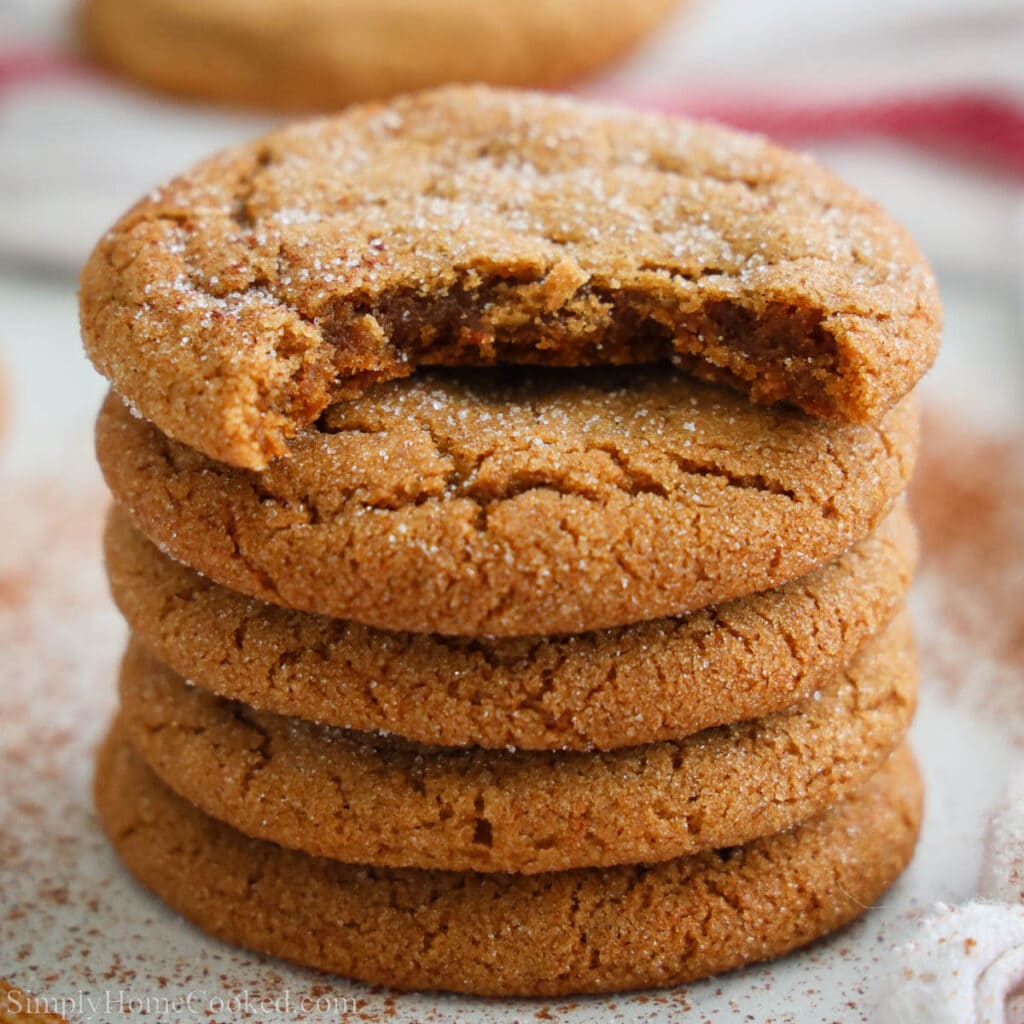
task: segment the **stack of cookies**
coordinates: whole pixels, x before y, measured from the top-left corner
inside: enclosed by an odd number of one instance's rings
[[[587,107],[557,98],[473,88],[422,94],[288,129],[211,159],[143,200],[101,241],[82,274],[82,322],[88,353],[114,387],[98,421],[98,455],[115,500],[105,544],[113,595],[133,630],[121,675],[121,710],[100,755],[95,792],[102,822],[124,863],[149,888],[209,933],[248,947],[377,984],[489,994],[551,994],[672,985],[786,952],[852,920],[893,882],[911,857],[920,818],[920,783],[903,739],[915,704],[915,662],[903,606],[916,548],[902,496],[914,463],[918,417],[910,392],[936,353],[940,315],[932,276],[912,242],[876,208],[806,158],[722,129]]]

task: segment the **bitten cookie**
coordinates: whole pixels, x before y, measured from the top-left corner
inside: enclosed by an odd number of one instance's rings
[[[88,50],[103,64],[152,88],[191,98],[279,111],[332,110],[358,100],[378,98],[450,82],[488,82],[492,84],[547,87],[564,84],[604,66],[630,50],[678,5],[678,0],[635,0],[627,5],[611,0],[532,0],[523,4],[486,0],[245,0],[85,0],[79,23]]]
[[[428,372],[377,386],[356,399],[337,403],[292,443],[292,454],[259,473],[227,467],[167,438],[110,395],[97,422],[97,451],[108,485],[137,527],[174,557],[231,589],[284,606],[352,620],[383,629],[458,635],[520,635],[575,633],[679,614],[784,584],[833,559],[876,527],[908,483],[916,450],[918,414],[910,397],[873,425],[818,422],[797,411],[754,406],[737,394],[667,371],[638,369],[506,370]]]
[[[457,873],[350,866],[249,839],[178,798],[151,773],[116,726],[100,753],[95,789],[100,821],[125,865],[170,906],[216,937],[303,964],[398,989],[439,989],[490,995],[547,995],[672,986],[788,952],[856,918],[891,885],[912,856],[921,817],[921,788],[913,758],[904,747],[859,793],[801,828],[751,844],[657,864],[530,875]]]
[[[581,867],[660,861],[714,848],[737,845],[784,830],[823,811],[862,785],[901,741],[910,722],[916,698],[916,666],[906,616],[901,616],[835,679],[808,700],[763,719],[702,732],[683,740],[623,749],[610,753],[485,751],[426,747],[387,737],[349,733],[251,709],[188,685],[135,643],[130,644],[121,672],[122,723],[136,750],[169,786],[203,810],[248,835],[346,862],[405,867],[533,873]]]
[[[759,403],[786,401],[820,417],[873,422],[910,390],[932,361],[939,341],[940,311],[933,276],[909,237],[876,207],[805,157],[721,128],[585,105],[562,97],[454,87],[286,129],[214,157],[142,200],[103,237],[81,274],[81,320],[86,351],[117,392],[166,434],[226,463],[260,469],[335,400],[359,394],[372,382],[405,376],[422,364],[550,363],[564,366],[671,359],[694,374],[732,385]]]
[[[292,611],[236,594],[167,557],[132,526],[125,512],[114,505],[104,534],[107,571],[115,601],[141,642],[177,673],[218,694],[269,711],[359,731],[385,730],[424,744],[538,749],[608,749],[686,736],[701,729],[766,715],[809,696],[848,663],[865,639],[878,633],[904,601],[916,558],[916,533],[901,502],[872,535],[836,560],[787,585],[678,618],[656,620],[605,632],[505,640],[465,639],[379,631],[351,622]]]

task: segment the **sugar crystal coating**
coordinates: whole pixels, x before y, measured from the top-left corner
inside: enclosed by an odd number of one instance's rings
[[[296,849],[350,863],[465,871],[534,873],[626,863],[649,863],[717,848],[736,846],[787,829],[821,812],[862,786],[902,741],[916,702],[916,665],[906,616],[901,616],[811,698],[764,718],[700,732],[685,739],[601,752],[494,751],[429,747],[392,737],[348,732],[254,710],[187,684],[133,641],[121,671],[121,721],[137,752],[171,788],[213,816],[247,834]]]
[[[421,743],[457,747],[548,749],[609,749],[682,737],[699,730],[769,714],[808,697],[833,676],[894,615],[905,599],[916,557],[916,537],[906,509],[901,503],[869,537],[834,561],[781,588],[681,616],[564,637],[530,637],[506,640],[389,632],[267,604],[222,587],[163,554],[132,526],[123,510],[113,509],[105,538],[107,570],[116,603],[143,644],[180,675],[226,697],[266,710],[366,732],[384,730]]]
[[[671,360],[690,372],[736,387],[758,402],[787,401],[828,419],[874,421],[912,387],[934,358],[941,315],[931,273],[908,236],[878,209],[805,157],[722,128],[589,106],[568,99],[479,88],[448,88],[291,127],[212,158],[140,201],[99,244],[82,273],[82,330],[89,355],[120,393],[166,433],[224,462],[257,469],[288,449],[288,440],[334,401],[427,364],[549,363],[563,365]]]
[[[211,460],[130,416],[116,396],[109,398],[98,420],[97,449],[107,482],[137,528],[181,561],[225,586],[269,602],[390,630],[472,636],[575,633],[675,615],[784,584],[839,556],[877,527],[907,485],[917,447],[917,410],[910,397],[873,425],[823,422],[789,409],[756,407],[735,393],[663,369],[623,368],[434,371],[376,385],[358,398],[336,403],[293,441],[291,458],[275,460],[263,473],[237,469]]]

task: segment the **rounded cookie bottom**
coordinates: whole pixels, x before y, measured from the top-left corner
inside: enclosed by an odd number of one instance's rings
[[[672,986],[786,953],[855,919],[893,883],[912,856],[921,818],[921,784],[911,753],[904,746],[857,795],[798,829],[747,845],[648,866],[589,869],[537,875],[490,875],[352,866],[283,849],[267,842],[247,838],[177,797],[146,767],[116,724],[100,752],[95,791],[100,820],[123,862],[140,881],[185,917],[216,937],[301,964],[398,989],[435,989],[487,995],[555,995]]]

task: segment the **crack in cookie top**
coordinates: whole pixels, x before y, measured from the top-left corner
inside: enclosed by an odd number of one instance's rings
[[[788,401],[819,417],[873,421],[916,384],[936,353],[940,315],[933,277],[912,241],[878,209],[807,159],[750,136],[707,125],[605,109],[562,98],[473,87],[442,89],[291,127],[209,159],[141,201],[101,240],[82,273],[82,330],[89,355],[123,397],[170,436],[227,463],[261,469],[332,402],[427,364],[545,363],[562,366],[671,360],[696,375],[736,387],[758,402]]]
[[[371,387],[362,397],[336,403],[292,441],[292,455],[256,472],[225,466],[162,434],[110,395],[97,422],[97,455],[110,490],[138,528],[173,557],[228,588],[277,604],[390,630],[467,636],[576,633],[676,615],[781,585],[833,559],[875,529],[907,485],[915,461],[918,417],[915,396],[908,396],[875,425],[821,422],[789,409],[757,407],[732,392],[656,368],[502,369],[431,370]]]
[[[903,739],[916,703],[917,675],[908,619],[902,614],[811,697],[775,714],[665,742],[605,752],[488,750],[429,747],[392,736],[349,732],[251,709],[188,684],[132,639],[120,672],[121,718],[136,750],[173,789],[206,812],[246,834],[310,853],[353,863],[469,871],[533,873],[626,863],[647,863],[740,844],[787,829],[818,814],[864,784]]]
[[[679,617],[650,621],[614,630],[553,637],[453,639],[435,635],[378,631],[354,622],[297,612],[247,598],[194,572],[163,553],[130,525],[128,513],[113,506],[104,543],[110,591],[132,630],[149,651],[183,677],[221,695],[263,710],[363,732],[387,731],[424,744],[453,747],[606,750],[683,737],[706,728],[761,717],[805,699],[845,666],[866,640],[881,630],[904,601],[916,557],[916,534],[902,502],[870,536],[836,560],[785,586]]]

